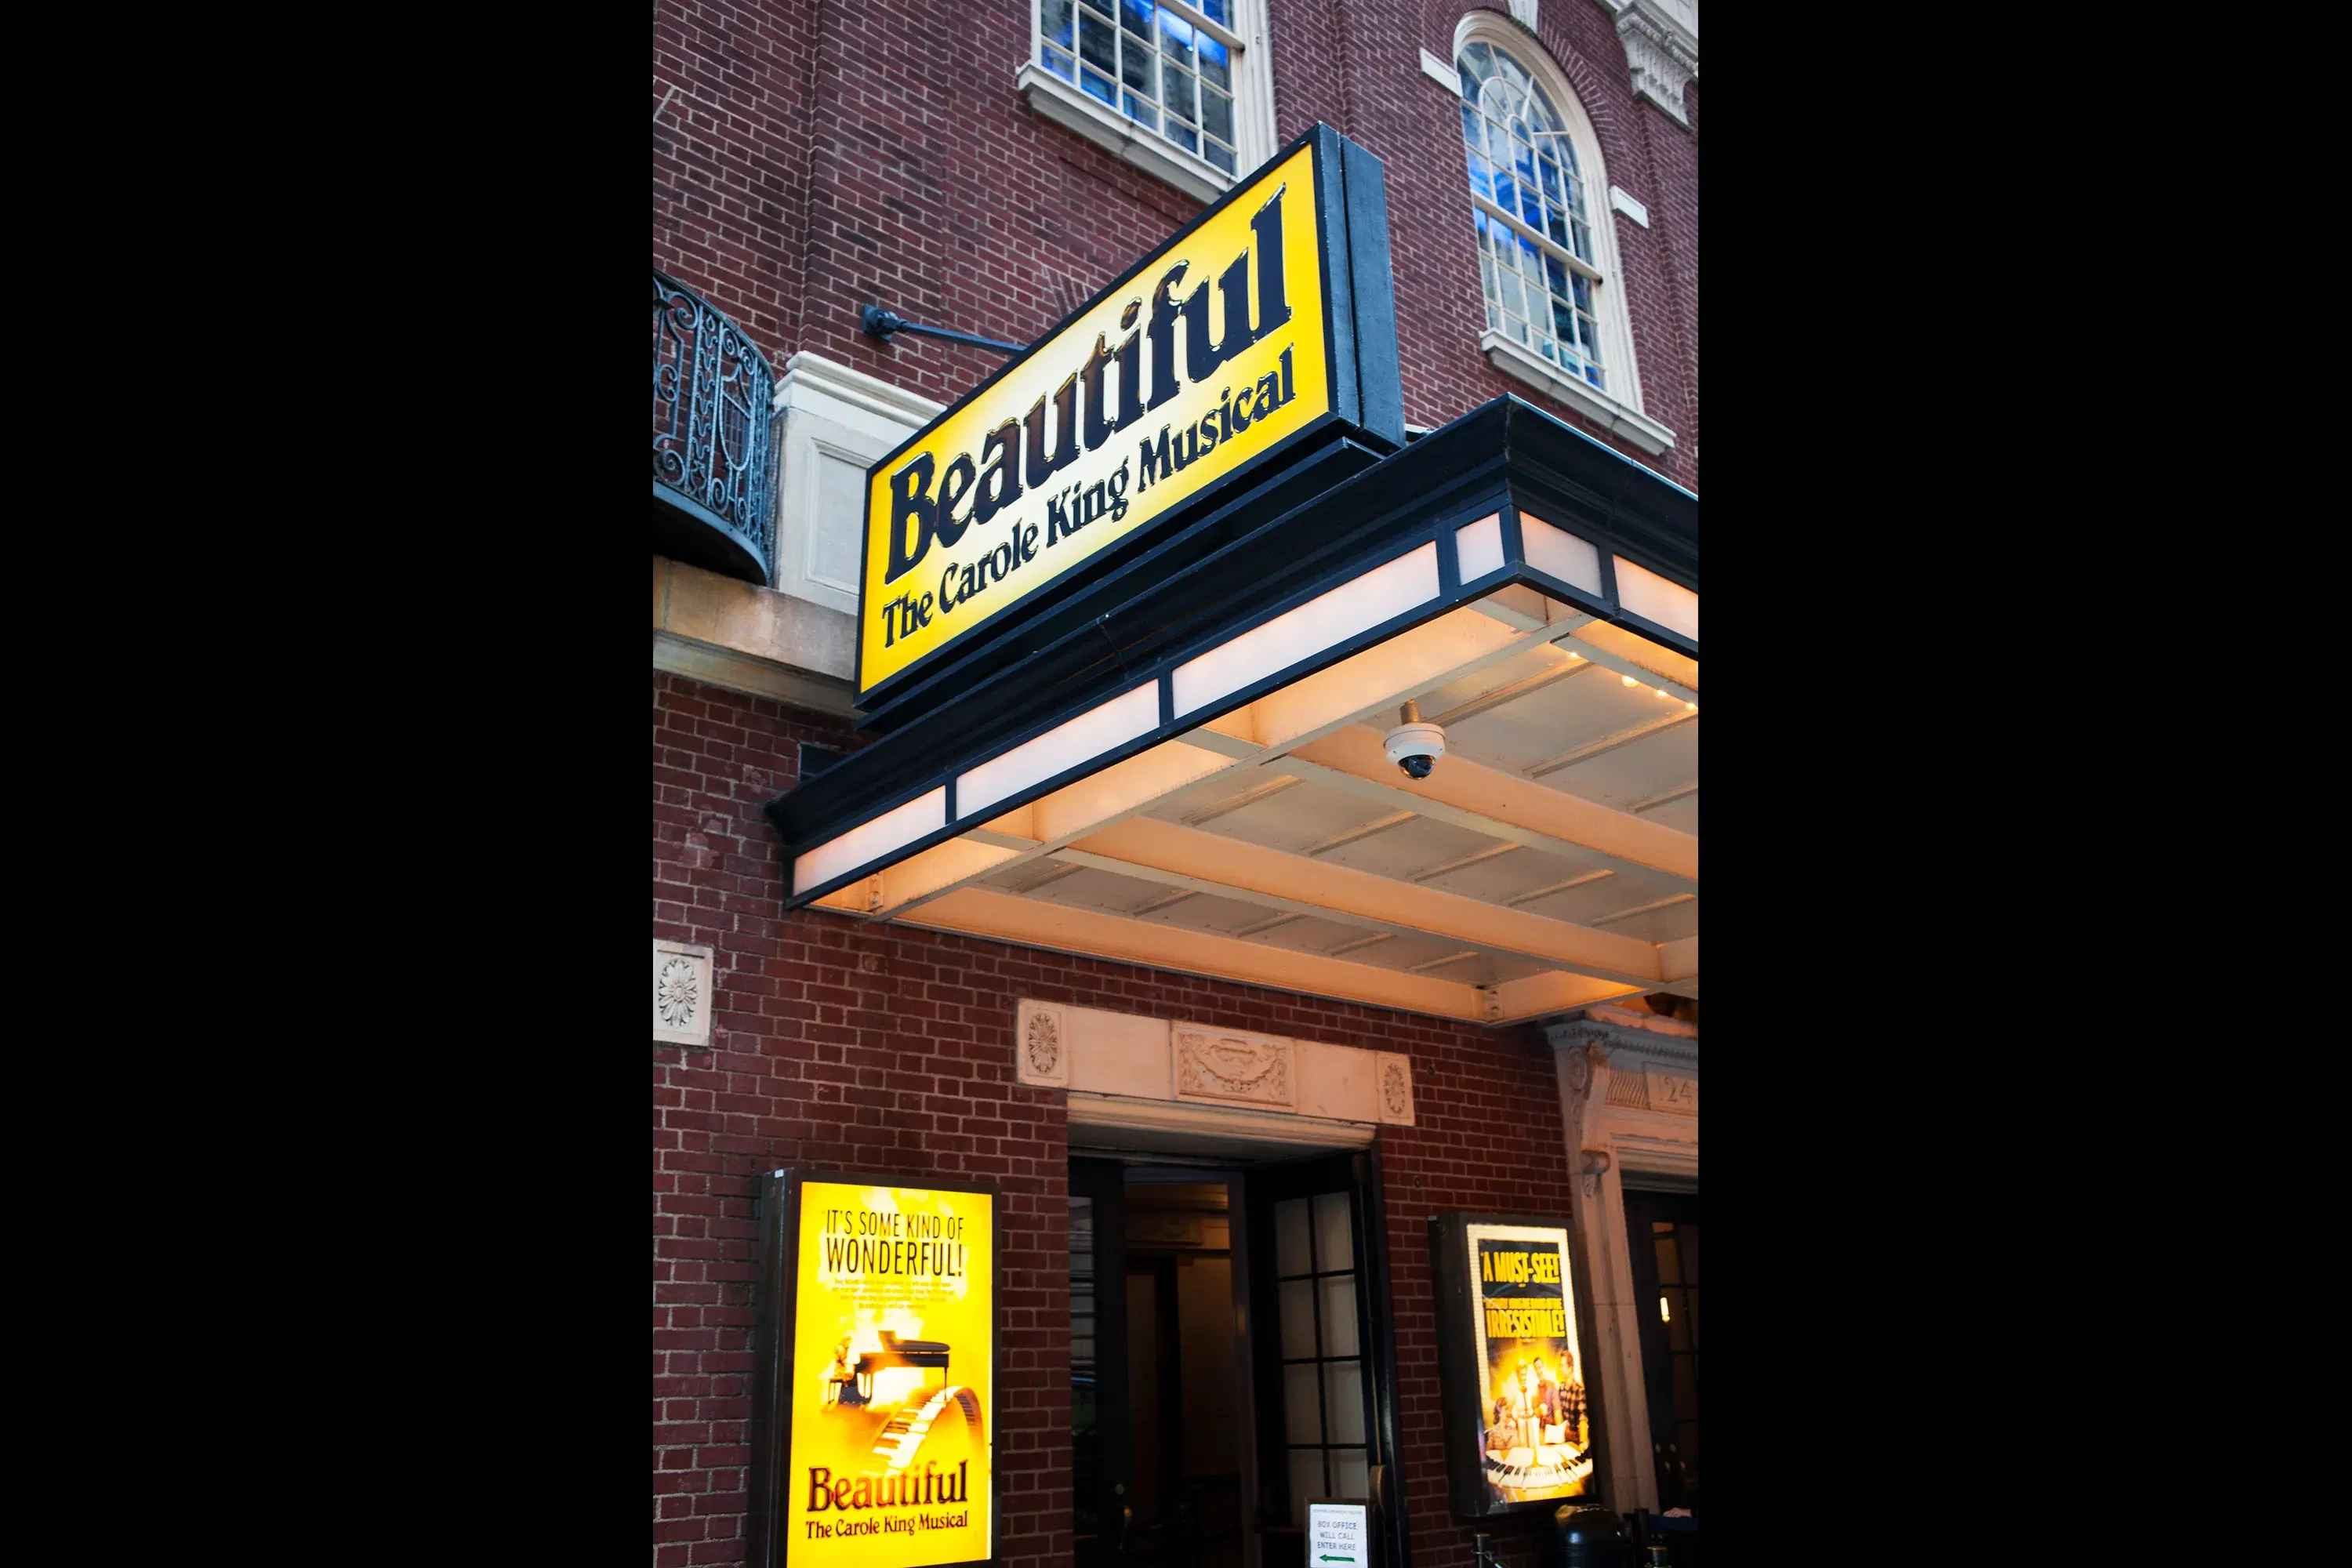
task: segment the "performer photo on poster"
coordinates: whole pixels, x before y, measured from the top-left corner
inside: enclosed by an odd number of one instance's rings
[[[782,1485],[781,1554],[796,1563],[852,1563],[858,1568],[916,1568],[984,1562],[991,1557],[993,1317],[992,1195],[988,1193],[813,1181],[801,1187],[789,1394],[790,1465]]]
[[[1473,1224],[1465,1227],[1477,1341],[1483,1471],[1491,1503],[1503,1505],[1580,1497],[1588,1491],[1593,1472],[1591,1415],[1570,1297],[1568,1238],[1564,1228]]]

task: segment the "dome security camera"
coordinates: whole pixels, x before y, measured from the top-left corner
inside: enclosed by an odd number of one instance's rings
[[[1424,780],[1430,775],[1435,762],[1444,752],[1444,733],[1439,726],[1420,721],[1416,703],[1409,700],[1400,710],[1400,724],[1386,734],[1384,752],[1411,780]]]

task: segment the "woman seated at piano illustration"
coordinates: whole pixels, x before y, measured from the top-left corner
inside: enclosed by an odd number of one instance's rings
[[[826,1406],[865,1407],[875,1404],[877,1373],[896,1369],[934,1369],[943,1373],[951,1363],[951,1347],[944,1342],[899,1339],[896,1333],[887,1330],[879,1331],[880,1351],[853,1354],[854,1335],[843,1335],[836,1343],[832,1365],[827,1373],[824,1402]],[[920,1375],[903,1381],[895,1393],[886,1392],[886,1405],[924,1386],[927,1380]]]
[[[855,1362],[852,1352],[853,1335],[843,1335],[838,1341],[834,1354],[834,1363],[827,1375],[824,1404],[828,1406],[838,1405],[852,1406],[861,1405],[866,1402],[857,1386]]]

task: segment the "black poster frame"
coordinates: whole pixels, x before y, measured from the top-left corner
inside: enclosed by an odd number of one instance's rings
[[[747,1562],[751,1568],[787,1568],[792,1559],[780,1518],[791,1461],[791,1405],[789,1395],[797,1309],[798,1257],[793,1242],[799,1235],[803,1186],[814,1182],[990,1195],[990,1377],[986,1437],[988,1456],[989,1556],[926,1565],[922,1568],[985,1568],[999,1556],[1003,1525],[998,1456],[1003,1359],[1001,1312],[1004,1282],[1003,1189],[995,1184],[917,1174],[786,1168],[772,1171],[762,1178],[759,1196],[759,1238],[753,1281],[755,1312]]]
[[[1450,1507],[1455,1516],[1474,1520],[1555,1509],[1581,1501],[1610,1508],[1612,1478],[1605,1417],[1607,1394],[1597,1366],[1588,1265],[1580,1232],[1571,1215],[1478,1214],[1451,1211],[1430,1215],[1429,1226],[1444,1437]],[[1574,1317],[1580,1370],[1586,1392],[1593,1470],[1583,1493],[1578,1498],[1533,1500],[1512,1503],[1492,1501],[1484,1474],[1484,1412],[1479,1408],[1477,1293],[1467,1259],[1467,1229],[1473,1226],[1506,1226],[1551,1228],[1564,1232],[1570,1273],[1565,1295]]]

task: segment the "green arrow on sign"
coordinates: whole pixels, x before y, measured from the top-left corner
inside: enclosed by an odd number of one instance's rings
[[[1352,1556],[1324,1554],[1318,1560],[1326,1562],[1352,1563],[1356,1561]]]

